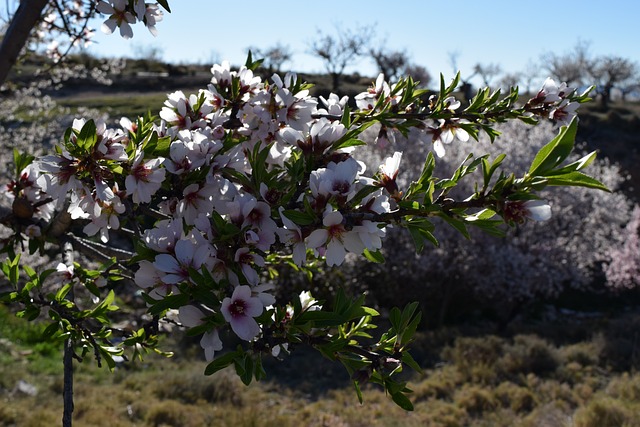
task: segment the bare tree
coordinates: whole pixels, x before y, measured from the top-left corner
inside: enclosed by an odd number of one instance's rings
[[[512,72],[504,74],[500,80],[500,87],[506,90],[510,89],[508,88],[519,86],[519,84],[523,78],[523,74],[519,72]]]
[[[420,82],[421,86],[425,87],[431,82],[431,76],[425,67],[411,63],[409,56],[406,51],[391,51],[380,48],[372,48],[369,52],[373,60],[381,73],[383,73],[388,81],[397,81],[400,77],[409,75],[415,80]]]
[[[470,76],[465,78],[465,77],[461,75],[460,80],[460,84],[459,89],[462,93],[464,97],[467,101],[471,100],[473,96],[473,86],[469,80],[473,75]],[[449,62],[452,68],[454,74],[460,72],[458,65],[458,59],[460,55],[460,51],[448,51]]]
[[[482,79],[484,86],[490,86],[492,80],[502,73],[502,70],[499,64],[492,63],[486,64],[476,63],[473,68],[474,74],[473,72],[472,76],[478,75]]]
[[[269,74],[276,72],[281,71],[285,63],[290,62],[293,55],[291,49],[288,45],[282,45],[279,41],[276,45],[263,49],[252,47],[248,49],[253,52],[255,57],[264,59],[263,66],[265,67]]]
[[[611,99],[611,93],[613,88],[621,88],[626,83],[630,83],[638,74],[638,68],[637,64],[626,58],[610,55],[599,57],[594,60],[593,65],[589,71],[589,75],[595,80],[597,93],[600,96],[601,106],[606,108]]]
[[[333,91],[338,91],[341,79],[347,66],[351,64],[357,58],[363,55],[367,48],[371,35],[368,27],[359,27],[361,28],[345,29],[336,28],[334,32],[327,34],[320,33],[318,38],[309,44],[309,52],[313,55],[320,57],[324,63],[325,69],[332,78],[332,87]]]
[[[533,84],[541,79],[539,63],[532,60],[529,60],[527,64],[521,72],[519,73],[521,77],[521,82],[524,87],[525,94],[531,94]]]
[[[409,57],[406,51],[388,51],[382,48],[371,48],[369,52],[373,61],[374,61],[380,72],[383,73],[388,80],[396,80],[402,75],[404,70],[409,63]]]
[[[627,83],[619,87],[620,92],[622,101],[626,101],[627,96],[635,92],[636,94],[640,93],[640,76],[637,75],[635,79],[631,80]]]
[[[426,68],[420,65],[410,64],[404,68],[404,74],[412,77],[415,81],[419,82],[419,86],[424,88],[428,87],[431,82],[432,78],[431,74],[430,74]]]
[[[583,41],[578,41],[572,50],[566,53],[561,55],[551,52],[544,53],[541,57],[542,67],[549,72],[552,76],[560,81],[565,82],[569,85],[577,85],[583,82],[584,78],[588,75],[588,71],[592,64],[590,57],[589,49],[590,43]]]

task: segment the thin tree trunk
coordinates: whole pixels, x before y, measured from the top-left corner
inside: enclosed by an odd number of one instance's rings
[[[20,5],[16,11],[0,45],[0,87],[4,83],[11,69],[14,65],[20,52],[25,45],[32,30],[37,23],[41,16],[43,11],[49,0],[21,0]]]
[[[73,413],[74,409],[73,388],[73,339],[67,339],[64,344],[63,365],[63,410],[62,427],[72,427]],[[63,244],[63,262],[68,266],[73,265],[74,257],[73,248],[71,242],[67,240]],[[72,287],[66,297],[73,302],[74,296],[74,291]]]
[[[62,427],[72,427],[72,415],[74,410],[73,391],[73,343],[71,339],[67,339],[65,343],[63,361],[64,380],[63,387],[63,410]]]

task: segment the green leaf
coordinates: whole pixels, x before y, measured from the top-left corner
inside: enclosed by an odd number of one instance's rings
[[[166,310],[173,308],[177,309],[183,306],[188,304],[189,300],[189,296],[186,294],[178,294],[164,297],[163,299],[154,303],[149,309],[149,313],[152,315],[158,315],[162,313]]]
[[[168,157],[170,152],[171,138],[167,136],[167,137],[158,138],[156,132],[154,132],[147,143],[144,148],[145,153],[151,156],[160,157]]]
[[[488,187],[492,177],[496,170],[500,165],[505,158],[506,158],[506,154],[500,154],[491,164],[487,158],[482,158],[482,166],[484,181],[484,187],[486,188]]]
[[[380,251],[378,250],[374,252],[369,251],[371,250],[365,249],[363,253],[366,259],[375,263],[384,263],[385,261],[384,257]]]
[[[236,373],[237,372],[240,377],[242,382],[246,385],[248,385],[252,382],[254,369],[254,364],[251,355],[245,353],[244,364],[241,369],[236,369]],[[239,364],[236,360],[236,368],[238,368]]]
[[[57,323],[50,323],[45,329],[42,333],[42,337],[46,340],[52,337],[59,329],[59,324]]]
[[[584,156],[578,160],[567,165],[559,169],[555,169],[553,172],[553,175],[560,175],[568,172],[577,171],[583,169],[591,164],[595,160],[597,153],[594,151]]]
[[[63,286],[56,294],[54,298],[55,301],[60,302],[63,300],[72,288],[72,284],[68,283]]]
[[[13,157],[15,169],[15,174],[16,178],[20,177],[22,171],[30,164],[31,164],[35,157],[26,153],[20,153],[15,147],[13,150]]]
[[[8,278],[12,284],[16,284],[18,283],[19,275],[19,266],[20,254],[18,254],[9,264]],[[4,267],[3,270],[4,272]]]
[[[392,326],[396,331],[401,328],[401,320],[402,316],[400,311],[398,307],[393,307],[390,312],[389,315],[389,320]]]
[[[336,150],[338,149],[357,146],[365,145],[367,144],[363,141],[358,139],[352,138],[338,144],[337,147],[335,144],[332,148]]]
[[[360,404],[364,403],[363,402],[363,397],[362,392],[359,385],[358,381],[353,381],[353,384]]]
[[[413,369],[415,371],[419,373],[422,373],[422,369],[411,355],[411,354],[406,351],[402,353],[402,362]]]
[[[398,406],[407,411],[413,411],[414,407],[410,400],[401,392],[397,392],[392,394],[391,395],[392,399]]]
[[[577,128],[578,121],[575,117],[568,126],[563,126],[558,135],[538,152],[533,161],[529,170],[529,174],[534,176],[539,175],[543,176],[548,172],[552,170],[567,158],[573,149]]]
[[[555,176],[555,175],[546,177],[546,184],[552,186],[576,186],[602,190],[609,192],[612,192],[603,183],[581,172],[576,171]]]
[[[77,137],[77,143],[78,147],[82,148],[88,152],[91,151],[97,142],[97,129],[95,124],[93,120],[88,120],[83,126],[79,133]]]
[[[297,324],[303,324],[309,322],[313,322],[316,327],[329,327],[341,325],[345,321],[344,316],[333,312],[329,312],[321,310],[315,310],[311,311],[307,310],[298,317]]]
[[[205,369],[205,375],[211,375],[229,366],[235,362],[238,357],[242,356],[237,352],[229,352],[217,357],[210,363],[209,363]]]
[[[315,221],[315,217],[307,213],[302,212],[295,210],[284,210],[283,213],[286,217],[296,224],[301,226],[312,225]]]

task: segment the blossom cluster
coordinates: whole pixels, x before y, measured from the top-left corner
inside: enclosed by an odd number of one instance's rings
[[[118,26],[121,37],[128,39],[133,38],[133,31],[130,25],[142,21],[152,35],[157,36],[156,24],[163,20],[163,13],[160,7],[157,3],[147,3],[143,0],[134,0],[132,3],[126,0],[110,0],[108,1],[100,0],[97,4],[96,8],[99,13],[109,16],[102,25],[101,30],[107,34],[112,34]]]
[[[71,47],[81,47],[85,48],[91,44],[94,33],[94,31],[88,24],[89,19],[91,18],[94,5],[92,1],[75,0],[63,0],[54,5],[48,6],[44,12],[43,17],[33,35],[37,41],[47,43],[45,54],[57,63]],[[64,34],[67,38],[61,38],[58,34]]]
[[[420,94],[407,96],[414,88],[406,82],[390,86],[381,75],[371,89],[354,97],[358,110],[350,111],[347,98],[332,94],[326,99],[309,96],[309,87],[293,73],[263,81],[248,65],[233,71],[227,61],[213,66],[209,87],[187,96],[181,90],[168,95],[160,114],[160,123],[144,117],[133,122],[123,117],[116,129],[100,121],[76,119],[55,153],[32,162],[7,189],[14,201],[14,214],[20,202],[29,208],[23,216],[35,225],[49,222],[54,211],[66,210],[72,219],[84,222],[84,233],[110,243],[110,233],[120,229],[125,221],[146,251],[138,256],[135,282],[148,294],[150,303],[184,295],[179,318],[187,326],[203,328],[202,345],[209,360],[223,347],[217,331],[228,326],[241,340],[252,341],[263,333],[259,319],[275,304],[272,287],[265,279],[271,264],[285,258],[298,268],[320,257],[329,266],[341,265],[348,254],[374,256],[381,249],[389,222],[397,222],[409,206],[418,206],[416,201],[406,201],[396,181],[403,153],[395,152],[368,176],[365,164],[357,159],[358,147],[364,143],[356,137],[379,115],[417,110]],[[444,156],[443,144],[469,139],[471,120],[453,117],[461,103],[448,95],[430,101],[440,117],[421,116],[420,120],[383,120],[389,133],[412,129],[425,150]],[[507,221],[522,222],[526,216],[546,220],[551,214],[544,202],[487,201]],[[99,2],[98,10],[111,14],[109,28],[123,27],[134,19],[125,1]],[[146,6],[145,24],[153,26],[156,9]],[[142,217],[143,209],[159,218],[154,224]],[[547,108],[565,100],[542,99]],[[39,236],[38,229],[24,230],[28,236]]]
[[[157,3],[147,3],[143,0],[79,0],[60,0],[44,7],[41,19],[32,35],[33,41],[37,44],[42,43],[46,45],[44,53],[50,58],[57,63],[75,47],[85,48],[92,44],[95,31],[88,23],[98,14],[107,15],[100,29],[105,33],[110,35],[118,28],[121,36],[126,39],[130,39],[133,35],[132,25],[139,22],[146,26],[150,33],[155,36],[158,34],[156,24],[164,19],[161,7],[169,11],[168,5],[164,0]]]

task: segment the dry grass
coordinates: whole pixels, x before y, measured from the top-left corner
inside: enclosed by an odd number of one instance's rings
[[[327,378],[317,378],[324,367],[322,360],[311,356],[292,360],[288,369],[278,368],[280,378],[245,387],[232,371],[222,371],[212,377],[202,376],[205,362],[182,355],[175,360],[152,357],[142,364],[120,367],[112,374],[94,367],[89,363],[76,366],[75,426],[170,426],[191,427],[207,425],[240,426],[340,426],[525,427],[640,427],[640,374],[612,371],[602,357],[607,330],[594,333],[590,340],[556,345],[537,335],[498,336],[494,335],[470,337],[461,335],[441,350],[442,362],[411,381],[415,411],[410,413],[397,408],[378,388],[364,387],[365,404],[360,406],[351,387],[339,386],[341,378],[334,379],[334,387],[327,387]],[[58,426],[61,416],[61,378],[50,369],[44,375],[34,375],[19,356],[26,344],[7,344],[6,338],[3,345],[12,347],[14,358],[0,367],[0,376],[3,380],[0,396],[0,426]],[[28,396],[17,391],[15,385],[21,378],[39,387],[37,396]],[[43,355],[44,359],[57,359],[57,355]],[[301,390],[295,383],[306,384]],[[304,368],[314,364],[315,370]]]

